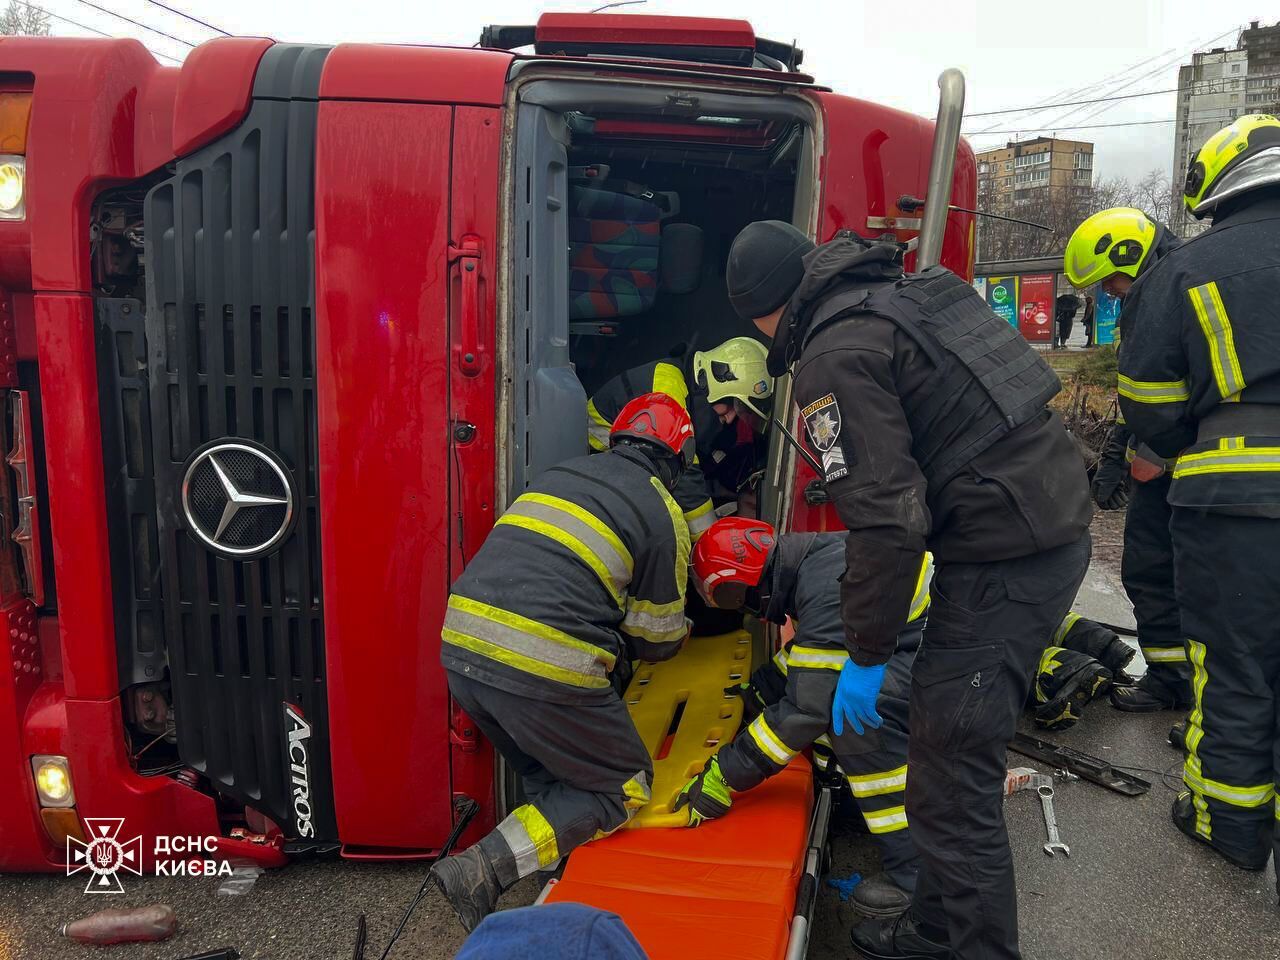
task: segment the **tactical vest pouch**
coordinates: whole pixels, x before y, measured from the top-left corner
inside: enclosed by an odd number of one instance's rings
[[[931,483],[942,484],[1002,436],[1037,417],[1062,386],[1055,373],[1013,327],[994,314],[968,283],[943,268],[933,267],[873,293],[860,308],[890,320],[914,340],[938,368],[939,382],[907,410],[915,437],[916,456]]]

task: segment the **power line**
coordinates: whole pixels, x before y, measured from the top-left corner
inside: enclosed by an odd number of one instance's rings
[[[139,28],[184,45],[189,48],[194,48],[195,44],[166,32],[153,27],[103,6],[88,0],[77,0],[75,1],[103,13],[129,23]]]
[[[1071,91],[1068,95],[1079,95],[1094,88],[1103,86],[1154,61],[1162,61],[1153,68],[1143,73],[1138,80],[1168,68],[1185,54],[1218,41],[1240,30],[1234,26],[1231,30],[1197,43],[1183,50],[1173,49],[1138,62],[1093,84]],[[1026,112],[1032,114],[1061,107],[1085,106],[1100,103],[1155,95],[1168,92],[1176,92],[1177,88],[1172,90],[1158,91],[1070,101],[1054,102],[1051,96],[1050,101],[1024,107],[972,113],[967,118],[1005,115]],[[1058,119],[1064,119],[1077,110],[1070,110]],[[976,136],[997,131],[975,131]]]
[[[1017,134],[1040,133],[1047,129],[1052,129],[1056,131],[1111,128],[1177,123],[1179,118],[1168,118],[1168,119],[1097,124],[1090,124],[1049,128],[1031,128],[1020,130],[1007,130],[991,131],[992,134],[1012,135]],[[1202,123],[1232,118],[1230,113],[1225,113],[1218,117],[1199,117],[1193,121],[1189,120],[1188,125],[1195,123]]]
[[[62,22],[95,35],[109,39],[118,39],[111,34],[73,19],[55,13],[40,6],[21,0],[17,0],[22,6],[35,10],[56,21]],[[149,47],[145,48],[154,55],[171,61],[176,64],[181,64],[181,60],[155,50]]]
[[[200,25],[223,36],[232,36],[229,32],[177,8],[167,5],[159,0],[147,0],[147,2],[155,6]]]

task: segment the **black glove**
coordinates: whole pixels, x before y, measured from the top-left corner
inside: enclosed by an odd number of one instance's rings
[[[1128,466],[1125,455],[1131,433],[1125,425],[1117,423],[1108,439],[1093,478],[1091,494],[1096,504],[1103,510],[1122,509],[1128,502]]]
[[[721,773],[717,758],[713,756],[707,762],[703,770],[689,781],[681,791],[672,807],[673,812],[679,810],[686,804],[689,808],[689,826],[698,826],[704,821],[721,817],[728,813],[732,804],[731,791]]]

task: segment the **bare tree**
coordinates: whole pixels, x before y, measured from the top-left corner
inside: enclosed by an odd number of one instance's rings
[[[6,9],[0,15],[0,34],[9,35],[48,36],[50,32],[50,16],[40,8],[15,0],[10,0]]]
[[[1011,203],[988,191],[979,191],[978,208],[984,211],[1014,216],[1041,224],[1048,230],[987,218],[980,218],[978,227],[979,259],[985,261],[1020,259],[1061,254],[1074,230],[1090,214],[1110,207],[1127,206],[1141,209],[1157,222],[1167,224],[1175,202],[1181,202],[1180,196],[1176,196],[1169,177],[1159,170],[1153,170],[1136,183],[1123,178],[1115,178],[1087,187],[1068,185],[1046,190],[1032,200]]]

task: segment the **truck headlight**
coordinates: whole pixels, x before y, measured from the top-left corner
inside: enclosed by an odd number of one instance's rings
[[[16,155],[0,155],[0,220],[20,220],[25,218],[25,157]]]
[[[66,756],[33,756],[31,762],[38,799],[42,807],[73,807],[75,802],[74,790]]]

